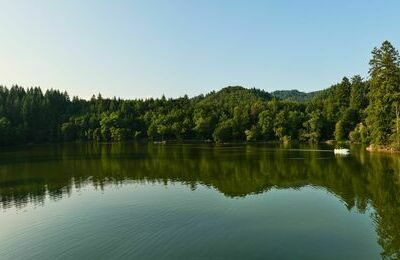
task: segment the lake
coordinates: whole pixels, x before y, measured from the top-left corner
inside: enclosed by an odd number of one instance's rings
[[[287,146],[271,144],[239,145],[187,144],[170,144],[164,145],[132,143],[119,144],[67,144],[4,148],[0,152],[0,259],[108,259],[113,258],[150,259],[363,259],[400,258],[400,155],[366,153],[362,147],[353,146],[349,156],[334,156],[331,146]]]

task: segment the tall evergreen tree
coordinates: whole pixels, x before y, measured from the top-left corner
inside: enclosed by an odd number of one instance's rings
[[[380,48],[374,48],[370,62],[370,68],[369,73],[371,78],[370,81],[370,89],[369,96],[370,102],[368,108],[367,124],[371,134],[371,143],[387,145],[391,142],[391,137],[395,134],[397,140],[399,135],[398,128],[393,131],[394,125],[398,124],[398,116],[396,123],[396,113],[399,109],[400,95],[400,60],[399,53],[389,41],[384,41]]]

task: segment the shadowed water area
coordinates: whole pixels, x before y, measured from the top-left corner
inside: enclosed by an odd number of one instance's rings
[[[79,144],[51,145],[11,148],[0,150],[0,259],[88,259],[130,258],[143,259],[256,259],[260,258],[287,259],[400,259],[400,155],[368,154],[362,147],[352,146],[350,156],[342,157],[335,156],[330,146],[286,146],[266,144],[240,145],[169,144],[165,145],[127,143],[123,144]]]

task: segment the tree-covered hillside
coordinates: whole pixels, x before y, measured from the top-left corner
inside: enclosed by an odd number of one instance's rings
[[[278,91],[274,91],[270,94],[274,97],[281,99],[300,102],[305,102],[310,100],[317,95],[320,91],[308,92],[309,93],[299,91],[297,90],[276,90]]]
[[[271,93],[256,89],[248,89],[238,86],[225,88],[219,91],[191,98],[186,96],[173,99],[162,98],[129,100],[102,98],[100,94],[86,101],[77,97],[70,98],[67,93],[49,89],[43,93],[40,88],[0,87],[0,145],[69,141],[121,141],[133,139],[168,140],[172,139],[185,140],[189,139],[210,140],[217,142],[240,141],[292,141],[317,142],[333,139],[340,141],[346,140],[400,148],[400,61],[399,54],[389,42],[385,41],[380,48],[373,49],[368,80],[357,75],[350,78],[345,77],[338,83],[322,91],[307,93],[296,91],[278,91]]]

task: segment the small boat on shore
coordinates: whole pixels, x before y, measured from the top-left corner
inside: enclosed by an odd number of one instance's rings
[[[334,150],[334,154],[347,155],[350,153],[349,149],[343,148],[337,148],[335,149]]]

